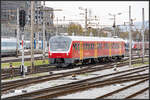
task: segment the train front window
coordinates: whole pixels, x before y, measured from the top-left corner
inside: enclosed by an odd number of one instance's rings
[[[50,50],[53,51],[68,51],[71,43],[71,39],[66,37],[57,37],[50,39]]]

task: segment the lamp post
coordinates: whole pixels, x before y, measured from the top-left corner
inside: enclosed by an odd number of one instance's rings
[[[85,10],[85,35],[84,33],[85,37],[87,33],[87,8],[83,9],[85,8],[79,7],[80,10]]]
[[[113,16],[114,24],[113,22],[114,33],[114,37],[116,34],[116,17],[117,15],[121,15],[123,13],[118,12],[120,13],[114,14],[109,13],[110,16]]]

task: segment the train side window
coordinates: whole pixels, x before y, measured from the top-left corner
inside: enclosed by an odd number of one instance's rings
[[[86,49],[88,49],[88,46],[86,42]]]
[[[93,43],[93,48],[94,50],[95,46]]]
[[[104,43],[104,48],[107,49],[107,43]]]
[[[114,49],[116,49],[116,43],[114,43]]]
[[[93,44],[91,42],[91,49],[93,49]]]
[[[97,43],[97,49],[99,49],[99,43]]]
[[[100,42],[99,46],[100,50],[102,48],[102,44]]]
[[[116,45],[117,45],[117,50],[119,47],[118,42]]]
[[[86,49],[86,43],[84,43],[84,49]]]
[[[89,44],[88,42],[87,47],[88,45],[88,51],[90,49]]]
[[[73,45],[73,51],[75,49],[76,51],[77,47],[75,42]]]
[[[80,44],[78,42],[78,50],[80,50]]]
[[[112,47],[114,49],[116,48],[114,47],[115,45],[114,46],[115,42],[114,44],[113,42]]]
[[[114,43],[112,43],[111,47],[112,45],[112,49],[114,49]]]

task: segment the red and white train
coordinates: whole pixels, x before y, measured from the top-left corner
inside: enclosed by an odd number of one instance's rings
[[[55,36],[51,38],[50,37],[49,46],[49,61],[50,65],[54,65],[58,67],[65,67],[69,65],[75,64],[80,62],[84,64],[85,63],[92,63],[96,61],[98,61],[100,62],[104,60],[109,60],[120,59],[124,57],[125,55],[125,42],[123,39],[119,38],[110,38],[94,37],[76,36]]]

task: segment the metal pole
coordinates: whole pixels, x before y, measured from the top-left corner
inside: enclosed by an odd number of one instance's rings
[[[87,7],[85,10],[85,37],[87,34]]]
[[[39,19],[38,15],[39,11],[38,7],[36,10],[37,10],[37,30],[36,41],[36,48],[38,51],[38,47],[39,35],[39,30],[38,25],[39,27],[38,23],[39,25],[39,20],[38,19]]]
[[[56,37],[58,34],[58,18],[57,16],[57,21],[56,32]]]
[[[23,68],[22,66],[23,70],[22,68],[23,73],[23,77],[25,77],[25,76],[24,63],[24,34],[22,30],[22,64]]]
[[[143,21],[142,25],[143,23],[142,28],[142,36],[143,48],[143,54],[142,61],[144,64],[144,49],[145,51],[144,42],[144,32],[145,28],[144,23],[144,8],[142,8],[142,23]]]
[[[43,63],[45,63],[45,15],[44,17],[45,14],[45,10],[44,12],[45,8],[45,2],[44,0],[43,11]]]
[[[114,36],[116,36],[116,24],[115,26],[116,22],[116,18],[115,20],[116,16],[115,14],[114,16]]]
[[[20,30],[19,23],[19,8],[17,8],[17,48],[16,53],[17,51],[17,57],[18,55],[19,51],[18,53],[19,43],[20,45],[19,41],[19,37],[20,33],[19,35]]]
[[[31,45],[31,73],[33,73],[34,69],[33,71],[34,63],[34,45],[33,41],[34,27],[34,1],[31,1],[31,43],[30,41]]]
[[[130,40],[129,47],[129,67],[131,67],[131,50],[132,41],[132,37],[131,33],[132,35],[131,30],[131,6],[129,6],[129,42]]]

